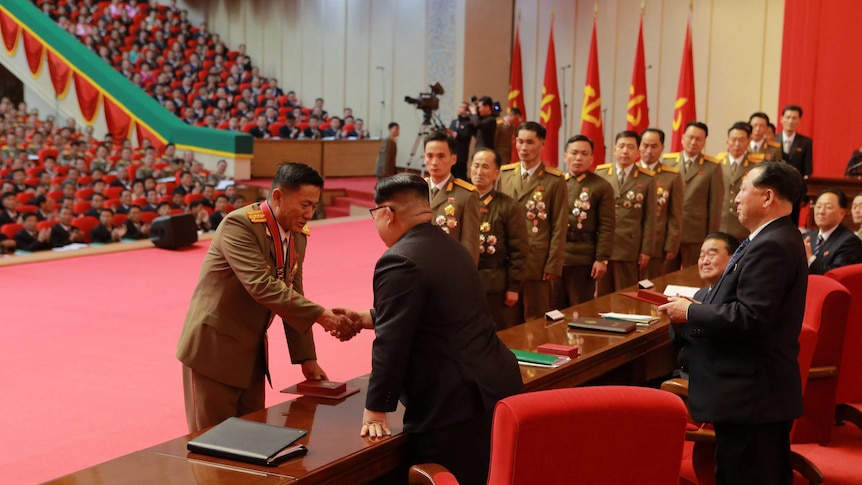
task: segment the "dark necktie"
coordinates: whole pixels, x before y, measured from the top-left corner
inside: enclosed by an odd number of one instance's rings
[[[815,244],[813,248],[813,253],[816,257],[819,253],[821,248],[824,242],[825,241],[822,235],[818,235]]]
[[[439,191],[439,187],[438,189],[436,186],[431,188],[431,200],[433,200],[436,196]]]
[[[718,287],[725,276],[733,267],[736,262],[741,256],[743,249],[749,244],[750,240],[749,238],[746,238],[735,251],[732,256],[721,276],[716,284],[709,289],[705,298],[704,297],[704,301],[707,301],[711,293]]]

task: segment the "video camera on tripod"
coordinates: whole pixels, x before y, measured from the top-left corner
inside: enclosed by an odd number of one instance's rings
[[[446,92],[438,81],[434,84],[429,86],[430,92],[424,93],[420,93],[418,97],[405,96],[404,101],[409,104],[413,105],[423,112],[423,121],[421,125],[406,165],[409,167],[419,147],[427,135],[432,131],[445,131],[446,127],[435,112],[439,107],[439,97]]]

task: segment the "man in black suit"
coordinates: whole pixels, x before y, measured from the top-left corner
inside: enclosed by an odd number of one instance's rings
[[[748,173],[736,198],[739,220],[751,233],[735,252],[722,276],[700,305],[684,298],[671,298],[669,303],[658,307],[675,323],[680,324],[692,338],[689,360],[690,370],[689,407],[693,420],[714,423],[716,439],[716,483],[721,484],[791,484],[793,480],[790,458],[789,435],[793,420],[802,413],[801,379],[797,358],[799,350],[798,338],[805,308],[808,271],[802,238],[790,217],[794,202],[801,198],[803,181],[798,171],[783,162],[764,161]]]
[[[70,225],[74,215],[72,209],[67,207],[62,207],[59,211],[59,223],[51,227],[50,235],[50,243],[53,248],[60,247],[73,243],[80,243],[84,240],[82,232],[77,228]]]
[[[846,195],[838,189],[826,189],[820,193],[813,207],[814,217],[818,230],[808,231],[804,242],[808,261],[810,274],[824,274],[828,271],[835,268],[862,262],[862,241],[851,231],[842,224],[848,208],[848,201]]]
[[[795,105],[787,105],[782,112],[782,132],[778,134],[775,141],[782,146],[782,159],[797,169],[804,178],[808,178],[812,174],[813,166],[813,143],[812,139],[797,132],[797,128],[802,116],[802,107]],[[795,224],[799,223],[800,206],[807,202],[804,198],[807,190],[803,189],[801,198],[796,204],[792,213],[792,217]]]
[[[372,367],[361,434],[376,439],[390,434],[385,413],[395,411],[399,398],[405,406],[404,429],[408,437],[408,458],[411,464],[433,462],[446,466],[462,484],[486,484],[490,452],[490,432],[493,409],[498,400],[519,392],[522,386],[518,365],[513,355],[497,337],[474,260],[465,247],[432,224],[427,183],[418,176],[404,173],[381,180],[375,188],[375,208],[371,210],[376,229],[388,249],[378,261],[374,276],[374,309],[360,314],[348,312],[355,325],[374,329],[376,336],[372,352]]]
[[[17,232],[14,236],[17,249],[20,250],[32,252],[51,249],[50,240],[50,229],[44,229],[40,230],[36,227],[39,221],[36,213],[30,212],[23,216],[23,221],[24,228]]]

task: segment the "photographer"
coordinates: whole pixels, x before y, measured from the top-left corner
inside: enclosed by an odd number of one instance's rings
[[[452,173],[455,177],[467,180],[467,162],[469,158],[470,143],[472,136],[472,129],[469,111],[467,102],[462,102],[459,106],[457,119],[452,120],[448,132],[451,137],[455,139],[455,153],[457,157],[456,162],[452,169]]]
[[[493,109],[494,101],[488,96],[483,96],[476,102],[470,105],[469,108],[471,114],[472,134],[476,137],[475,150],[483,148],[495,148],[494,140],[496,129],[496,121]]]

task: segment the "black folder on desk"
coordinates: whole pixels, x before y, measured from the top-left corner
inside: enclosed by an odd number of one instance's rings
[[[188,450],[192,452],[225,458],[266,466],[275,466],[292,457],[304,455],[308,450],[302,445],[289,446],[308,432],[304,430],[270,425],[235,417],[231,417],[194,439],[187,443]]]
[[[636,327],[636,323],[632,322],[589,317],[579,317],[568,323],[568,327],[572,328],[594,330],[604,331],[618,333],[628,333],[634,331]]]

